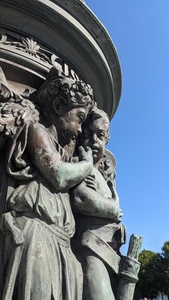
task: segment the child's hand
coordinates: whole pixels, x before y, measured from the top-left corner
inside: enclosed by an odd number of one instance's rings
[[[85,160],[93,165],[93,159],[92,152],[91,148],[87,147],[86,146],[86,151],[81,145],[79,148],[79,161],[81,161]]]
[[[84,181],[86,184],[86,186],[94,190],[95,192],[97,188],[95,180],[95,176],[94,175],[90,175],[88,176],[84,179]]]

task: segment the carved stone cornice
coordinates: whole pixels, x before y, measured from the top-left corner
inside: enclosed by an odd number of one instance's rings
[[[65,66],[75,72],[84,81],[90,84],[94,89],[96,101],[98,102],[99,107],[103,109],[112,117],[116,110],[119,102],[121,90],[121,74],[119,60],[114,46],[107,32],[103,26],[85,4],[84,2],[77,0],[48,0],[50,1],[42,0],[0,0],[0,24],[5,34],[11,32],[15,40],[20,36],[21,40],[12,42],[17,44],[4,44],[9,41],[1,39],[1,50],[0,54],[1,58],[1,63],[8,69],[10,62],[13,70],[13,76],[7,72],[6,77],[10,76],[10,81],[17,82],[17,71],[19,71],[18,76],[19,80],[24,77],[30,78],[31,85],[29,82],[24,83],[35,88],[43,81],[50,68],[50,60],[56,58],[56,62],[64,61]],[[48,65],[45,60],[46,56],[49,58]],[[35,86],[32,86],[32,82],[35,82]],[[30,70],[31,75],[27,76]]]
[[[0,27],[0,59],[1,63],[4,62],[8,63],[19,68],[22,68],[26,67],[30,69],[29,71],[33,73],[36,72],[38,76],[45,80],[46,76],[53,65],[58,68],[56,69],[61,69],[66,75],[70,75],[74,78],[79,78],[77,74],[66,64],[62,58],[57,55],[56,56],[57,52],[53,53],[39,43],[31,37],[25,37]]]

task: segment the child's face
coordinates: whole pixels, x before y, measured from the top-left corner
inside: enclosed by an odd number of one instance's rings
[[[88,111],[86,108],[82,107],[77,107],[79,108],[74,108],[69,111],[60,117],[60,123],[59,121],[60,126],[60,130],[64,144],[68,144],[71,140],[75,140],[77,138],[78,134],[82,132],[82,130],[81,126],[83,122],[86,118]]]
[[[94,164],[98,162],[101,158],[103,155],[105,151],[105,146],[107,143],[107,137],[109,126],[109,122],[103,118],[99,118],[99,119],[94,120],[88,127],[84,128],[83,135],[83,146],[87,146],[91,148],[93,153],[93,156]]]

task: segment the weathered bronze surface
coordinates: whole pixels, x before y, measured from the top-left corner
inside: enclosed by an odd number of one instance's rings
[[[52,70],[51,77],[40,87],[35,97],[35,103],[40,104],[40,110],[29,100],[20,95],[17,95],[1,82],[1,110],[0,127],[2,139],[1,148],[5,160],[6,174],[12,180],[12,187],[8,195],[8,199],[1,217],[1,232],[5,238],[4,253],[4,283],[2,299],[81,299],[82,287],[80,281],[82,277],[81,269],[70,248],[70,239],[74,233],[74,220],[69,201],[69,192],[70,188],[82,181],[91,172],[93,160],[90,149],[85,150],[82,146],[79,150],[79,162],[70,163],[70,153],[78,134],[81,130],[81,126],[93,104],[93,93],[91,87],[80,81],[71,78]]]
[[[71,202],[75,211],[76,231],[73,241],[74,250],[78,258],[82,265],[84,275],[83,294],[83,299],[87,300],[108,299],[112,300],[117,299],[132,299],[134,291],[135,284],[138,280],[137,275],[139,270],[138,253],[141,243],[139,242],[141,239],[137,237],[131,241],[127,257],[122,256],[120,252],[121,245],[125,243],[125,229],[121,222],[122,213],[119,204],[119,200],[115,185],[115,160],[112,154],[105,149],[109,136],[109,119],[105,112],[99,109],[95,108],[88,116],[83,125],[83,129],[80,141],[84,147],[88,146],[92,149],[94,165],[91,174],[72,191],[72,198]]]
[[[125,228],[121,222],[122,215],[115,183],[116,162],[112,153],[105,148],[109,138],[109,120],[114,114],[118,105],[121,89],[121,72],[116,50],[103,26],[81,0],[33,0],[1,0],[0,5],[0,287],[2,300],[116,300],[132,300],[139,269],[138,256],[142,238],[132,235],[127,256],[121,256],[120,246],[125,243]]]
[[[1,212],[0,227],[3,240],[2,246],[3,252],[3,300],[30,299],[83,299],[124,299],[131,299],[133,294],[139,268],[136,255],[136,244],[131,242],[128,257],[122,257],[120,253],[120,247],[125,241],[125,229],[121,222],[122,215],[115,186],[115,160],[112,154],[105,149],[109,136],[109,119],[107,114],[95,106],[92,88],[80,80],[67,76],[59,69],[52,67],[47,79],[39,88],[37,92],[26,91],[21,94],[17,94],[9,87],[1,68],[0,102],[1,170]],[[76,232],[73,242],[74,256],[70,246],[70,238],[74,235],[76,223]],[[75,214],[75,223],[70,204],[70,194],[73,210]],[[128,297],[126,298],[126,285],[128,285]],[[78,144],[78,157],[74,155],[77,151]]]

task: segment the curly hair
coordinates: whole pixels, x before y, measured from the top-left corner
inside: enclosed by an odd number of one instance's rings
[[[53,101],[58,97],[58,98],[62,99],[64,105],[68,107],[68,109],[70,109],[78,107],[89,107],[91,110],[94,104],[94,100],[93,91],[90,85],[85,83],[81,80],[74,79],[69,76],[67,76],[62,73],[63,74],[59,76],[55,76],[45,81],[42,85],[38,91],[37,96],[37,101],[36,99],[37,104],[41,107],[42,112],[50,109],[52,106]]]

